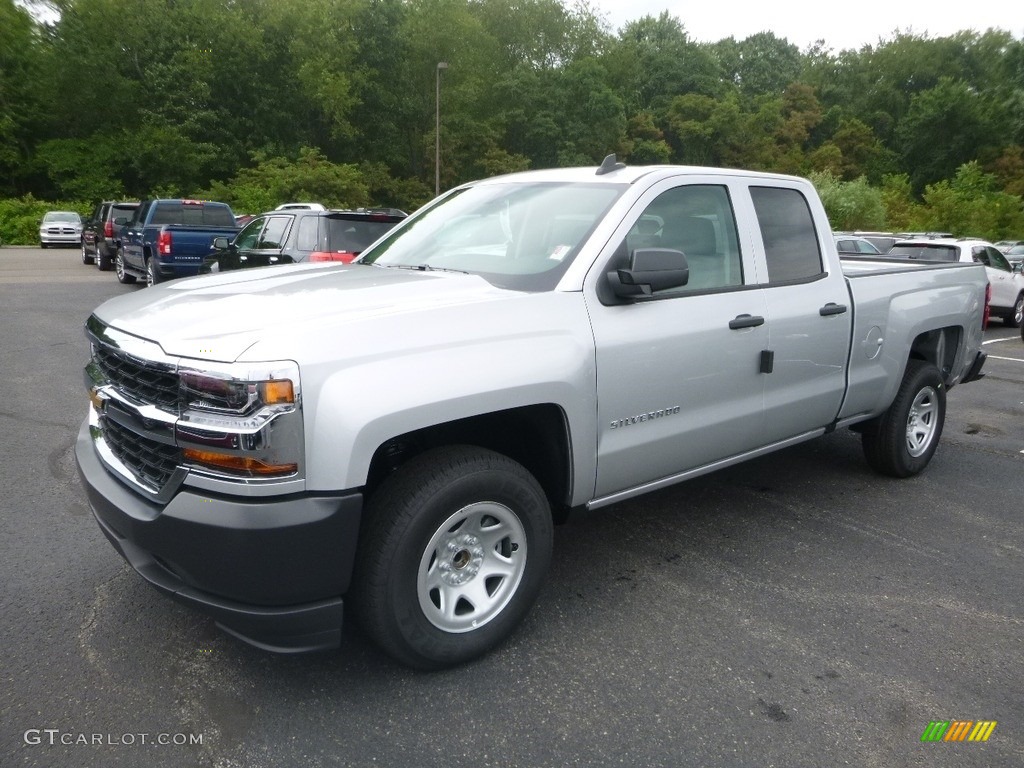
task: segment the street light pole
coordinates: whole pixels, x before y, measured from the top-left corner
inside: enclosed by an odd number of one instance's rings
[[[436,69],[436,91],[435,104],[436,108],[435,119],[435,196],[439,196],[440,186],[440,167],[441,163],[440,156],[440,91],[441,71],[448,68],[448,62],[438,62]]]

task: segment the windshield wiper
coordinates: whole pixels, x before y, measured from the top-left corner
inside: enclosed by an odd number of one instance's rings
[[[450,273],[473,274],[469,271],[450,268],[437,267],[426,264],[413,265],[395,264],[381,264],[374,261],[374,266],[402,269],[414,271],[428,272],[437,271]]]

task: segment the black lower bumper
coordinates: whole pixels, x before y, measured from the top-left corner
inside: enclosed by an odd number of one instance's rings
[[[290,653],[336,648],[340,643],[344,594],[351,578],[363,499],[359,492],[333,496],[299,494],[282,497],[219,497],[192,490],[180,490],[165,507],[151,503],[124,485],[106,470],[95,452],[87,423],[80,432],[76,448],[76,461],[91,507],[102,531],[130,565],[156,589],[211,616],[226,631],[255,646],[272,651]]]

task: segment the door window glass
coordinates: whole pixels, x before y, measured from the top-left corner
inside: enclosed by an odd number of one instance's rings
[[[257,217],[248,223],[238,234],[235,239],[235,245],[237,249],[244,250],[254,249],[264,223],[265,219],[261,217]]]
[[[685,255],[690,272],[686,286],[665,290],[663,294],[718,290],[743,284],[741,256],[732,205],[726,187],[713,185],[686,185],[664,191],[647,207],[630,230],[618,252],[624,262],[634,250],[645,248],[661,248],[681,251]]]
[[[288,228],[291,221],[291,217],[279,216],[272,216],[267,219],[266,225],[259,239],[257,246],[258,249],[281,249],[285,240]]]
[[[795,189],[776,187],[752,187],[750,191],[756,212],[764,244],[768,270],[769,283],[776,283],[812,279],[823,273],[821,254],[816,231],[807,202],[802,193]]]

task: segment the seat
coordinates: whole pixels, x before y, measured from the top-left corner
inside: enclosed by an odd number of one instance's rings
[[[661,247],[679,250],[685,254],[690,270],[690,278],[686,288],[690,290],[702,290],[721,287],[727,284],[723,260],[718,253],[715,229],[711,221],[706,218],[691,216],[669,218],[664,225],[661,241]]]

